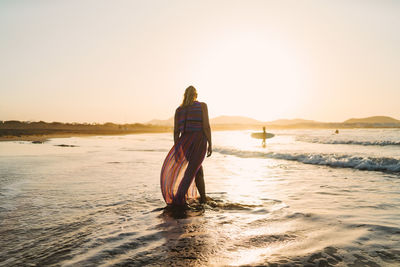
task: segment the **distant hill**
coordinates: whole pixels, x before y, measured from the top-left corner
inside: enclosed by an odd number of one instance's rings
[[[339,122],[320,122],[311,120],[299,119],[281,119],[267,122],[263,122],[252,118],[240,116],[219,116],[214,118],[210,119],[210,123],[213,129],[234,129],[257,128],[261,126],[283,129],[308,128],[359,128],[365,127],[369,128],[384,127],[400,127],[400,120],[395,119],[387,116],[378,116],[363,118],[355,118],[349,119],[341,123]],[[167,126],[172,127],[175,119],[172,117],[165,120],[153,120],[147,123],[149,124],[159,126]]]
[[[240,116],[221,116],[210,119],[210,124],[214,125],[233,124],[247,124],[251,125],[258,124],[263,124],[263,122],[251,118]],[[155,119],[148,122],[148,124],[166,126],[173,126],[174,122],[174,118],[172,117],[170,118],[165,120],[161,120]]]
[[[155,125],[166,126],[173,126],[174,122],[174,117],[171,117],[171,118],[164,120],[162,120],[154,119],[148,122],[147,124]]]
[[[360,118],[352,118],[345,121],[343,123],[349,124],[353,123],[359,123],[378,124],[400,124],[400,121],[395,119],[391,117],[385,116],[372,116],[374,117]]]
[[[305,123],[309,124],[312,123],[320,123],[312,120],[298,119],[280,119],[278,120],[268,122],[269,125],[291,125]]]
[[[263,122],[247,117],[239,116],[221,116],[211,119],[210,122],[212,124],[251,124],[249,125],[256,124],[263,124]]]

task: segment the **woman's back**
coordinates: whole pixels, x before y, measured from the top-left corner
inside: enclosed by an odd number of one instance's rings
[[[191,132],[202,131],[203,128],[203,124],[202,111],[201,103],[197,101],[194,101],[192,105],[184,107],[179,107],[177,110],[177,120],[179,131],[182,133],[187,132]]]
[[[197,95],[196,89],[191,85],[185,90],[184,99],[181,106],[176,109],[174,120],[174,145],[169,152],[163,164],[160,177],[161,190],[165,201],[168,204],[185,205],[187,199],[192,199],[197,197],[197,189],[199,190],[201,202],[206,202],[205,185],[202,165],[205,155],[210,156],[212,151],[211,146],[211,131],[209,123],[207,104],[196,101]]]

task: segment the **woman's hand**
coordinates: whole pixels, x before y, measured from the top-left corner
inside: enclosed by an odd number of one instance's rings
[[[213,146],[209,145],[207,151],[207,157],[210,157],[212,153],[212,147]]]

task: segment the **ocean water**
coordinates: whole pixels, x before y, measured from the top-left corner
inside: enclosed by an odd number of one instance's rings
[[[262,146],[261,141],[250,137],[250,131],[229,131],[213,132],[214,151],[212,156],[204,161],[206,188],[210,201],[208,205],[193,205],[189,210],[166,209],[159,187],[159,175],[163,161],[173,143],[172,134],[146,134],[52,139],[42,144],[33,144],[29,142],[0,142],[0,266],[251,266],[400,266],[400,129],[363,130],[343,130],[336,136],[329,130],[301,130],[272,131],[276,136],[266,141],[266,147]]]

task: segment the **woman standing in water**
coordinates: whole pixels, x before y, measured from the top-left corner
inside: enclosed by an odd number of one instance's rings
[[[203,169],[201,165],[207,152],[207,157],[211,156],[212,152],[211,131],[209,122],[207,104],[197,101],[197,91],[192,85],[185,89],[183,102],[176,110],[174,124],[174,145],[167,155],[161,170],[161,188],[164,199],[167,204],[178,205],[185,205],[187,199],[191,199],[196,198],[198,189],[200,196],[200,202],[205,203],[206,199],[204,177]]]

